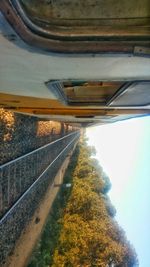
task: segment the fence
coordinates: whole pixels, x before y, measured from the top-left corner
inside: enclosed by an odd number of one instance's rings
[[[4,262],[14,247],[17,239],[18,239],[22,231],[30,220],[34,212],[38,206],[42,198],[43,198],[48,187],[52,183],[55,176],[62,163],[72,149],[74,145],[77,141],[79,137],[79,132],[75,132],[61,138],[36,150],[8,163],[1,166],[1,177],[2,179],[0,196],[1,200],[1,211],[2,217],[0,221],[0,245],[1,255],[0,262]]]

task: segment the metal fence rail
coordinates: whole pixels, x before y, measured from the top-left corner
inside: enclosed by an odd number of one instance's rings
[[[4,164],[0,166],[0,217],[2,217],[5,213],[17,200],[37,178],[47,167],[55,158],[64,147],[66,143],[70,141],[78,133],[74,132],[56,140],[35,150],[16,159]]]
[[[71,151],[78,139],[80,134],[76,132],[65,137],[67,138],[61,139],[61,142],[66,143],[57,150],[58,153],[53,156],[53,160],[51,157],[51,161],[45,168],[28,187],[19,198],[11,207],[5,214],[0,221],[0,248],[1,252],[0,259],[0,263],[4,263],[6,259],[15,246],[16,241],[19,237],[22,231],[30,220],[32,216],[45,194],[49,185],[53,183],[53,180],[56,174],[62,163],[70,151]],[[45,145],[43,149],[48,149]],[[58,142],[55,142],[57,145],[58,147]],[[44,155],[42,152],[42,158]],[[30,152],[30,156],[32,155]],[[43,166],[45,167],[45,163]],[[56,150],[56,145],[55,148]]]

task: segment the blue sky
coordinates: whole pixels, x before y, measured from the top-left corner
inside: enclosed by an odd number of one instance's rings
[[[89,139],[89,144],[94,145],[97,151],[97,155],[96,156],[104,170],[109,176],[112,183],[112,187],[109,194],[113,203],[117,210],[117,214],[116,218],[126,232],[128,238],[134,246],[138,255],[140,267],[150,267],[150,260],[149,256],[150,252],[150,116],[140,118],[132,119],[111,124],[94,127],[87,129],[87,136]]]

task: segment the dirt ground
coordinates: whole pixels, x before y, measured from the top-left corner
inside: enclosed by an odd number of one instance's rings
[[[7,263],[2,267],[23,267],[27,266],[28,262],[33,250],[35,245],[39,238],[41,233],[47,217],[50,211],[50,209],[59,189],[58,185],[62,183],[64,174],[67,167],[69,163],[70,157],[67,157],[65,161],[63,163],[55,178],[54,182],[48,190],[42,202],[32,218],[30,223],[23,232],[20,238],[17,243],[12,255],[8,258]],[[54,185],[56,184],[57,186]]]

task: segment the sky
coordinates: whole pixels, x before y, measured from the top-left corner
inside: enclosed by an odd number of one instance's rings
[[[97,152],[96,156],[100,164],[111,180],[112,186],[109,195],[117,211],[116,219],[126,232],[127,237],[134,246],[138,256],[140,267],[150,267],[150,256],[149,258],[150,250],[150,116],[138,118],[95,127],[88,128],[86,132],[89,139],[88,143],[95,146]]]

